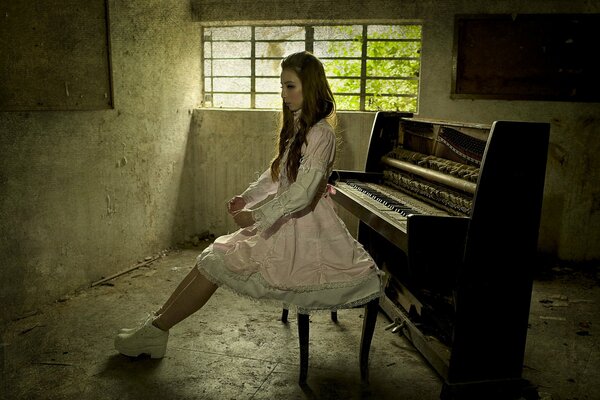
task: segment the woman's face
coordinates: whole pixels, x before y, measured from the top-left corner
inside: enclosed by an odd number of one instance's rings
[[[296,72],[290,69],[284,69],[281,74],[281,96],[286,106],[293,112],[301,109],[303,101],[302,88],[301,82]]]

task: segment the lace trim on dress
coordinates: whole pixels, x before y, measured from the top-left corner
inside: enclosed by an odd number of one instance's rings
[[[254,227],[260,232],[264,231],[271,226],[276,223],[279,218],[274,219],[268,217],[261,209],[256,209],[251,211],[252,216],[255,222]],[[279,200],[280,199],[273,199],[273,208],[279,210],[282,215],[284,209]]]
[[[298,314],[308,314],[312,312],[330,312],[344,309],[355,308],[366,304],[371,301],[383,297],[383,288],[378,292],[362,298],[349,302],[329,307],[325,306],[317,306],[308,308],[284,302],[280,300],[265,298],[256,298],[223,284],[221,280],[211,274],[205,269],[196,264],[195,268],[208,280],[219,287],[242,298],[247,299],[259,304],[267,304],[288,309],[296,310]],[[319,285],[321,290],[324,288],[332,288],[353,286],[357,286],[372,276],[367,275],[364,279],[354,281],[347,285],[339,284],[327,284]],[[272,287],[257,273],[258,275],[258,280],[264,282],[266,287]],[[242,276],[236,275],[235,278],[241,280],[246,280],[251,276]],[[306,292],[300,289],[300,291],[293,289],[298,292]],[[305,291],[320,290],[316,288],[311,290]],[[377,274],[381,275],[380,270]]]
[[[333,307],[321,308],[313,308],[309,309],[298,306],[292,305],[293,308],[295,308],[297,313],[302,314],[309,314],[310,312],[317,311],[321,312],[325,311],[329,312],[338,310],[343,309],[355,308],[366,304],[373,300],[378,299],[382,297],[382,293],[378,293],[371,295],[361,299],[341,305]]]

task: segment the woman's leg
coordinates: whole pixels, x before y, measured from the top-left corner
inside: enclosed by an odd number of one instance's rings
[[[218,286],[211,282],[199,272],[197,268],[193,268],[190,272],[179,285],[160,310],[160,315],[153,321],[153,325],[162,330],[166,331],[201,308],[208,300],[216,290]]]
[[[216,290],[217,286],[205,278],[197,269],[193,268],[176,289],[161,309],[162,313],[154,319],[149,319],[140,327],[136,329],[123,331],[116,336],[114,344],[116,349],[122,354],[133,357],[143,354],[149,354],[151,358],[160,358],[164,357],[168,340],[170,328],[202,307]]]
[[[166,302],[162,305],[160,309],[151,313],[147,318],[153,321],[155,319],[167,309],[185,288],[195,279],[197,271],[195,266],[184,278],[179,284],[169,297]],[[119,332],[124,333],[134,332],[138,327],[133,328],[122,328]]]
[[[179,284],[166,301],[161,307],[161,308],[156,311],[155,314],[157,316],[163,313],[178,296],[182,291],[195,277],[195,271],[197,272],[195,266],[184,278]]]

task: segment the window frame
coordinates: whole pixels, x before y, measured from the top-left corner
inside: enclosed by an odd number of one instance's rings
[[[319,42],[348,42],[348,39],[314,39],[314,27],[333,26],[362,26],[361,45],[361,55],[353,57],[336,57],[318,56],[325,63],[330,60],[350,60],[361,61],[361,71],[360,76],[327,76],[327,80],[344,79],[355,79],[360,81],[359,93],[334,92],[334,96],[359,96],[359,109],[345,110],[340,111],[373,111],[365,109],[368,96],[393,97],[401,98],[405,97],[414,98],[416,107],[412,112],[417,112],[419,103],[422,39],[423,22],[407,21],[372,21],[355,23],[346,21],[342,22],[333,22],[329,21],[325,23],[293,23],[273,25],[269,24],[251,24],[217,25],[203,26],[201,32],[202,41],[201,50],[202,80],[202,108],[222,108],[214,105],[204,106],[209,100],[212,104],[213,94],[241,94],[250,96],[250,107],[237,107],[225,106],[224,108],[262,110],[271,110],[272,108],[256,107],[256,95],[277,95],[281,92],[256,91],[256,78],[279,78],[279,75],[266,75],[256,76],[256,60],[281,60],[281,57],[256,57],[256,43],[282,42],[289,43],[303,43],[306,51],[314,52],[314,43]],[[417,61],[419,65],[419,71],[416,77],[402,76],[368,76],[367,71],[367,62],[372,60],[409,61]],[[385,57],[372,57],[367,54],[369,42],[415,42],[419,43],[418,57],[399,57],[395,56]],[[410,38],[392,39],[368,38],[368,26],[421,26],[421,31],[418,39]],[[395,93],[375,93],[367,92],[367,80],[408,80],[417,82],[417,89],[415,94]],[[212,61],[219,60],[248,60],[250,64],[250,75],[214,75],[211,67],[210,75],[206,74],[205,67],[207,58]],[[205,57],[205,43],[212,44],[216,42],[227,42],[250,43],[250,57],[215,57],[211,48],[211,57]],[[304,39],[256,39],[256,28],[278,26],[304,28]],[[226,28],[241,27],[250,28],[250,39],[214,39],[206,35],[206,29]],[[250,91],[222,91],[214,90],[214,78],[241,78],[250,79]],[[211,90],[206,90],[206,79],[211,80]]]

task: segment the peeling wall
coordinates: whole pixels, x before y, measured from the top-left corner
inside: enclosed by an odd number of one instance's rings
[[[192,20],[189,2],[165,0],[126,1],[110,0],[109,5],[115,109],[99,111],[0,112],[0,304],[0,321],[32,311],[40,304],[55,300],[75,289],[121,270],[195,232],[193,214],[188,135],[192,119],[192,110],[198,105],[200,90],[200,45],[192,38],[200,38],[200,27]]]

